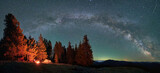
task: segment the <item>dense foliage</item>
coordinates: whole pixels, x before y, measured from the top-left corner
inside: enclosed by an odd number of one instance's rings
[[[91,47],[88,41],[89,41],[87,37],[87,35],[85,35],[83,41],[83,43],[80,43],[78,48],[76,44],[74,49],[69,41],[69,44],[67,48],[66,55],[64,55],[65,53],[65,49],[63,48],[61,43],[56,42],[54,49],[54,61],[57,63],[65,63],[65,62],[69,64],[76,64],[84,66],[88,66],[92,65],[93,61],[93,57]]]
[[[24,36],[22,32],[24,30],[21,30],[20,25],[20,24],[17,20],[12,14],[9,14],[5,16],[5,26],[6,26],[4,30],[4,34],[2,39],[1,42],[1,48],[0,46],[1,52],[1,56],[3,56],[3,59],[10,60],[23,60],[27,53],[26,48],[27,50],[27,43],[26,45],[27,40],[23,38],[25,37]]]

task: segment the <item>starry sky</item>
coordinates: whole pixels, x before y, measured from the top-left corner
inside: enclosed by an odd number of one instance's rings
[[[89,41],[93,51],[94,60],[104,60],[111,59],[115,60],[132,61],[160,61],[160,0],[1,0],[0,3],[0,38],[4,37],[3,36],[5,14],[11,13],[15,16],[20,23],[22,30],[23,28],[23,33],[27,36],[32,35],[37,41],[40,34],[41,33],[43,37],[51,41],[54,46],[56,41],[61,41],[63,45],[67,46],[69,40],[73,46],[76,42],[78,45],[80,41],[83,40],[83,36],[86,34],[88,35]]]

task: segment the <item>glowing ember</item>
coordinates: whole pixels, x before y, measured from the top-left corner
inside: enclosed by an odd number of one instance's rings
[[[41,62],[39,61],[35,61],[36,64],[39,64]]]

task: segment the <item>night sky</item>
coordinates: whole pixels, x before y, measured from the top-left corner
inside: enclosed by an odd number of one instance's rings
[[[89,41],[93,51],[94,60],[105,60],[109,59],[129,61],[160,61],[160,0],[0,0],[0,38],[4,37],[3,36],[4,23],[5,15],[11,12],[17,19],[19,21],[24,34],[28,37],[30,35],[37,40],[41,32],[43,37],[51,41],[54,47],[55,41],[61,41],[63,45],[67,46],[69,40],[73,46],[75,43],[79,44],[80,40],[83,40],[83,36],[86,34],[88,35]]]

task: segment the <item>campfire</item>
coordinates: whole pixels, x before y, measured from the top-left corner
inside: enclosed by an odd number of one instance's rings
[[[39,60],[35,60],[33,61],[37,64],[40,64],[40,61]]]

